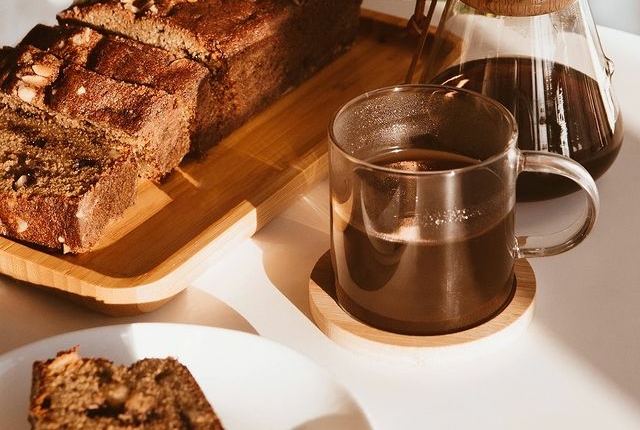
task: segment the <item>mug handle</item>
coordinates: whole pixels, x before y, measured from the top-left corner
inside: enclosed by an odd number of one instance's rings
[[[558,154],[526,150],[519,150],[518,173],[525,172],[545,173],[563,176],[577,183],[586,192],[586,209],[581,218],[577,219],[571,226],[555,234],[540,236],[517,237],[516,258],[527,258],[557,255],[571,249],[584,240],[591,231],[596,222],[600,207],[598,190],[594,180],[587,170],[577,162],[572,159]]]

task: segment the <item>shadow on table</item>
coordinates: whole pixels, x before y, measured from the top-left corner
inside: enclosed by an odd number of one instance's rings
[[[620,185],[640,182],[640,173],[634,165],[621,166],[626,163],[633,163],[633,158],[625,157],[625,151],[632,150],[631,143],[640,142],[640,135],[625,137],[629,147],[624,146],[614,167],[598,181],[601,200],[601,214],[594,230],[584,243],[569,252],[555,257],[531,260],[538,277],[538,291],[536,321],[540,323],[578,357],[615,385],[640,408],[640,373],[637,368],[640,361],[640,264],[624,264],[635,259],[624,255],[637,255],[639,248],[640,225],[635,211],[621,212],[620,208],[630,207],[628,203],[632,197]],[[549,213],[559,210],[560,202],[543,202]],[[571,195],[567,198],[580,201],[582,196]]]
[[[544,276],[538,279],[537,309],[534,321],[547,329],[582,361],[588,364],[625,393],[632,401],[640,405],[640,374],[637,370],[637,365],[640,361],[640,319],[637,311],[640,307],[640,289],[629,288],[640,280],[640,266],[615,269],[624,271],[629,283],[625,286],[607,284],[607,275],[616,264],[620,244],[625,244],[626,249],[637,249],[637,234],[629,234],[614,225],[601,225],[606,223],[608,198],[625,198],[604,192],[602,196],[603,214],[599,225],[592,235],[603,235],[612,237],[607,242],[611,244],[611,250],[598,250],[597,257],[600,266],[583,268],[593,274],[579,279],[590,279],[589,285],[582,285],[566,267],[580,266],[595,258],[588,242],[565,254],[551,258],[532,260]],[[267,275],[279,291],[312,322],[308,292],[309,278],[316,263],[328,249],[330,239],[326,229],[318,228],[315,222],[299,222],[284,216],[262,229],[253,239],[263,249],[263,262]],[[301,239],[282,243],[281,237],[292,237]],[[601,188],[606,189],[607,182],[609,178],[603,178],[600,182]],[[277,270],[285,261],[289,271]],[[569,196],[581,202],[580,196]],[[603,288],[609,291],[606,295],[602,295]],[[552,211],[555,203],[549,203]],[[606,266],[609,272],[600,269]],[[637,217],[634,213],[627,217]],[[541,265],[548,265],[543,270]]]
[[[309,305],[309,277],[316,263],[329,248],[329,238],[328,234],[315,228],[287,219],[279,219],[277,225],[273,223],[268,225],[255,236],[254,240],[263,251],[263,262],[266,274],[279,291],[311,321],[313,321]],[[284,228],[291,237],[298,237],[302,239],[294,243],[283,243],[273,238],[280,237]],[[287,271],[274,269],[281,266],[286,261]]]
[[[19,283],[6,277],[0,277],[0,315],[2,315],[2,326],[1,331],[6,351],[48,337],[72,331],[96,327],[121,324],[149,322],[178,323],[220,327],[256,334],[256,331],[247,320],[230,307],[218,299],[197,288],[189,288],[180,293],[162,307],[152,312],[132,316],[114,317],[105,315],[76,304],[46,290],[42,290],[29,284]]]
[[[317,418],[313,420],[300,425],[291,430],[315,430],[338,429],[363,430],[371,430],[371,426],[363,415],[343,414],[344,415],[337,414],[333,415],[329,415]]]

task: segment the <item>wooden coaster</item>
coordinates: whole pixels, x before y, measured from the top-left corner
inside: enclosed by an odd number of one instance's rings
[[[529,16],[547,14],[567,8],[573,4],[575,0],[482,0],[463,0],[464,3],[486,13],[492,13],[497,15],[510,16]]]
[[[430,361],[463,357],[488,351],[500,344],[510,341],[524,331],[533,317],[536,286],[535,275],[529,263],[525,260],[518,260],[515,265],[516,289],[513,299],[505,309],[490,321],[470,329],[452,334],[428,336],[415,336],[390,333],[368,326],[350,316],[336,303],[335,294],[334,275],[329,251],[317,262],[311,274],[309,285],[309,297],[312,316],[317,326],[331,339],[338,344],[357,353],[386,361],[402,362],[420,365]]]

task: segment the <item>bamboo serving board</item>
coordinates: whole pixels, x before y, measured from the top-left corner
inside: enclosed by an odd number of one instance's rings
[[[159,307],[188,286],[214,258],[238,242],[250,237],[309,187],[327,174],[326,129],[331,116],[342,104],[359,94],[380,87],[401,83],[408,68],[416,40],[404,34],[403,22],[364,10],[360,36],[350,51],[322,70],[311,79],[255,117],[211,150],[202,160],[187,160],[160,186],[147,182],[141,183],[136,204],[128,210],[123,218],[112,224],[96,250],[82,255],[55,255],[0,237],[0,272],[28,284],[49,288],[94,309],[110,315],[125,315],[151,311]]]

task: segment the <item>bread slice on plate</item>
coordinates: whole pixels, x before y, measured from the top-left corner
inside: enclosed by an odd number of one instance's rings
[[[189,370],[174,358],[148,358],[137,361],[130,366],[118,365],[105,358],[83,358],[78,353],[78,347],[59,352],[55,358],[35,362],[33,366],[31,399],[28,418],[33,430],[75,429],[180,430],[223,430],[221,422]]]

